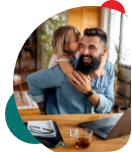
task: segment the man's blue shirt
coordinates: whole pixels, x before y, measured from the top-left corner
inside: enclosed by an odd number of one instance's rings
[[[55,87],[56,89],[57,107],[60,115],[61,114],[68,114],[89,113],[95,113],[94,110],[100,113],[107,113],[111,111],[114,104],[114,68],[111,62],[107,61],[106,62],[103,68],[107,73],[105,76],[101,76],[96,79],[91,79],[91,85],[93,89],[94,90],[98,93],[99,97],[99,104],[97,108],[94,107],[84,94],[76,89],[76,87],[71,84],[68,77],[66,76],[62,70],[59,65],[56,66],[52,68],[42,70],[29,75],[27,79],[30,91],[31,92],[28,92],[29,95],[34,101],[39,102],[45,101],[45,89]],[[71,63],[75,70],[77,70],[78,59],[74,60],[72,60]]]

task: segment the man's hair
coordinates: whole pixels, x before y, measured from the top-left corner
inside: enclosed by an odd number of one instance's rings
[[[54,30],[52,41],[52,55],[55,54],[56,54],[58,58],[61,58],[63,56],[68,56],[70,55],[66,52],[64,52],[63,47],[66,46],[67,48],[70,42],[70,36],[71,36],[70,34],[72,30],[75,32],[75,35],[77,38],[81,36],[80,31],[75,27],[71,25],[66,25],[58,27],[56,30]]]
[[[101,41],[104,42],[105,46],[106,46],[107,41],[107,37],[106,33],[102,30],[98,28],[86,28],[84,31],[84,35],[82,36],[96,36],[100,37]]]

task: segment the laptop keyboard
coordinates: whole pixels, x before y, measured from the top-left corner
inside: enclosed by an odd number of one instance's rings
[[[115,125],[111,125],[109,126],[108,126],[97,128],[96,129],[103,133],[107,135],[110,133],[114,126]]]

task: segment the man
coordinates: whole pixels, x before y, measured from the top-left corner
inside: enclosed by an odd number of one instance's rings
[[[80,46],[80,59],[72,60],[71,63],[75,70],[79,72],[74,71],[74,72],[70,77],[70,82],[68,77],[64,74],[59,65],[53,68],[42,70],[28,76],[28,83],[30,90],[29,94],[32,99],[38,103],[41,112],[45,111],[43,101],[45,101],[45,90],[48,88],[56,87],[56,93],[57,103],[59,114],[88,113],[94,113],[95,111],[101,113],[106,113],[110,112],[114,104],[114,69],[112,63],[106,61],[103,69],[108,72],[106,76],[102,76],[96,79],[92,79],[88,76],[91,74],[98,68],[101,61],[101,56],[105,54],[107,50],[106,44],[107,40],[107,36],[106,36],[105,32],[100,29],[96,28],[89,29],[85,29],[83,38],[82,38]]]

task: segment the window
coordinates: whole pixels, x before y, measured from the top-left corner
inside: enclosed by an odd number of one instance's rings
[[[111,61],[116,67],[116,62],[119,55],[120,61],[118,61],[122,64],[129,65],[131,65],[131,54],[132,50],[130,40],[131,42],[131,37],[130,33],[131,27],[131,23],[130,19],[127,15],[115,10],[110,9],[110,23],[108,39],[109,39],[108,46],[108,52],[109,50],[108,57],[109,61]]]
[[[119,43],[120,27],[120,21],[121,13],[112,9],[109,9],[109,13],[107,22],[109,23],[107,23],[108,29],[107,33],[108,39],[108,60],[114,64],[116,67],[116,64],[115,64],[118,57],[118,51],[119,50],[115,49],[119,47]]]
[[[131,28],[131,21],[129,17],[130,16],[128,16],[124,14],[123,15],[122,26],[123,24],[122,31],[123,29],[122,34],[123,38],[121,43],[122,43],[121,47],[122,45],[121,53],[122,59],[121,57],[120,63],[128,65],[131,65],[131,54],[132,50],[131,41],[131,33],[130,35],[131,31],[130,32]]]

